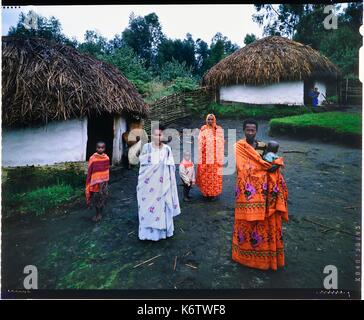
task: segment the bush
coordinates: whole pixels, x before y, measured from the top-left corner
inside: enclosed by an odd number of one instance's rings
[[[198,88],[198,84],[197,83],[194,79],[186,77],[177,77],[172,83],[170,87],[172,92],[175,93],[192,91]]]
[[[193,78],[192,72],[192,68],[191,67],[187,67],[185,61],[181,63],[180,63],[174,59],[170,62],[168,62],[164,64],[161,70],[160,75],[161,80],[165,83],[167,83],[174,80],[178,78]]]
[[[172,95],[170,94],[185,92],[195,90],[198,86],[197,82],[192,78],[185,78],[179,77],[170,83],[172,84],[166,85],[155,80],[148,84],[148,88],[144,95],[145,102],[149,103],[153,103],[157,100],[165,96]]]
[[[145,93],[148,89],[148,83],[152,78],[152,72],[145,67],[145,61],[136,55],[132,48],[125,46],[120,48],[109,54],[104,54],[98,57],[102,60],[118,68],[125,77],[134,84],[140,93]]]
[[[142,80],[137,79],[135,80],[131,80],[131,81],[137,89],[140,94],[143,95],[147,95],[150,91],[150,83]]]
[[[328,103],[337,104],[338,102],[338,96],[336,95],[334,96],[327,97],[327,101]]]

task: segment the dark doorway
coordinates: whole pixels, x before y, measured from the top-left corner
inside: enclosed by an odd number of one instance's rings
[[[87,145],[86,160],[88,161],[89,157],[96,151],[96,143],[99,141],[104,141],[106,144],[106,153],[109,157],[111,163],[113,151],[114,125],[114,116],[110,114],[106,113],[101,113],[103,114],[98,114],[92,115],[88,117],[88,127],[87,131],[88,137]]]
[[[308,106],[311,105],[312,105],[312,100],[309,96],[309,94],[311,90],[314,86],[314,81],[312,80],[305,80],[304,83],[304,105]]]

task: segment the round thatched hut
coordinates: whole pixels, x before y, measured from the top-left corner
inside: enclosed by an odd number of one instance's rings
[[[104,140],[107,145],[107,151],[113,164],[120,163],[122,155],[122,145],[121,136],[127,130],[127,121],[145,118],[148,112],[148,108],[133,85],[114,67],[87,55],[82,54],[73,48],[38,38],[2,37],[2,82],[3,166],[42,165],[73,161],[85,161],[93,153],[97,140]]]
[[[270,36],[254,42],[229,55],[207,71],[203,78],[203,85],[207,85],[216,89],[218,100],[229,102],[240,102],[254,104],[270,104],[303,105],[309,103],[308,93],[313,87],[317,87],[320,93],[319,104],[323,102],[329,84],[333,85],[335,91],[339,71],[337,67],[327,58],[309,46],[278,36]]]

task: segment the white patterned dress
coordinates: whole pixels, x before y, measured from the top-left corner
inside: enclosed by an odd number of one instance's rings
[[[137,189],[138,213],[139,219],[139,240],[151,240],[156,241],[173,236],[174,229],[173,218],[181,213],[179,202],[175,173],[175,165],[171,148],[167,145],[162,144],[161,148],[156,147],[153,143],[146,143],[143,148],[139,158],[140,162],[140,166]]]

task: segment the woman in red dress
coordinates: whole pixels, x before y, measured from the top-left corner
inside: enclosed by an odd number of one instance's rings
[[[206,124],[201,127],[198,139],[199,159],[198,159],[196,183],[204,197],[210,200],[214,200],[222,191],[222,174],[224,154],[224,140],[223,129],[216,124],[216,118],[212,113],[206,116]]]

